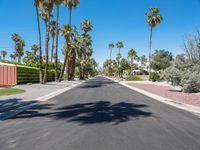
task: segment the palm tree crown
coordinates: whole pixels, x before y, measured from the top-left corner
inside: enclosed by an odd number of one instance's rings
[[[137,57],[137,53],[134,49],[130,49],[132,50],[129,50],[128,54],[128,58],[136,59]]]
[[[147,18],[146,19],[146,23],[148,23],[150,27],[152,27],[153,28],[163,20],[163,18],[160,14],[160,9],[155,7],[154,8],[150,8],[149,10],[150,11],[146,13]]]

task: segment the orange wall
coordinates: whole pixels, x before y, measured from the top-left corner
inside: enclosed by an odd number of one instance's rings
[[[0,86],[12,86],[17,84],[17,79],[16,66],[0,66]]]

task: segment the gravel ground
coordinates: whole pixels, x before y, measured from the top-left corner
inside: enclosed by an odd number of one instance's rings
[[[152,84],[136,83],[127,83],[127,84],[132,86],[146,91],[164,97],[175,101],[176,102],[184,103],[187,104],[195,106],[200,106],[200,95],[198,94],[193,93],[191,94],[183,93],[177,90],[176,89],[169,86],[158,85]]]
[[[14,99],[19,99],[25,101],[32,101],[37,98],[45,95],[55,91],[58,90],[68,87],[73,86],[71,85],[77,84],[83,81],[70,81],[54,82],[50,82],[44,85],[39,84],[35,84],[27,85],[29,84],[23,85],[18,85],[14,87],[17,88],[26,90],[26,92],[21,94],[12,95],[8,96],[0,96],[0,101],[4,101]]]

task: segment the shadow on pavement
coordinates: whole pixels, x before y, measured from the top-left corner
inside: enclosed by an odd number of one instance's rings
[[[55,109],[51,108],[51,104],[38,105],[37,107],[33,108],[21,113],[11,119],[25,118],[44,117],[46,117],[51,118],[55,120],[65,120],[69,122],[76,122],[82,125],[87,124],[109,123],[113,123],[115,125],[132,120],[141,119],[139,118],[151,117],[153,114],[140,109],[147,107],[147,105],[130,103],[125,102],[121,102],[113,104],[111,102],[107,101],[96,101],[98,102],[90,103],[83,103],[71,105],[59,108],[55,108]],[[41,108],[42,109],[48,109],[44,111],[48,113],[46,113],[42,112]]]

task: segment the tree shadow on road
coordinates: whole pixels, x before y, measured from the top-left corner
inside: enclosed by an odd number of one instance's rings
[[[65,106],[65,107],[58,108],[52,109],[54,108],[47,107],[48,111],[42,112],[39,107],[39,106],[28,110],[22,113],[21,113],[11,119],[25,118],[44,117],[52,118],[54,120],[65,120],[68,122],[74,122],[78,123],[82,125],[89,124],[110,123],[117,125],[121,123],[126,122],[130,120],[136,120],[142,118],[151,117],[153,114],[149,112],[142,110],[142,108],[149,107],[147,105],[122,102],[112,104],[111,102],[107,101],[96,101],[98,102],[88,103],[83,103]],[[44,105],[42,108],[44,111]]]

